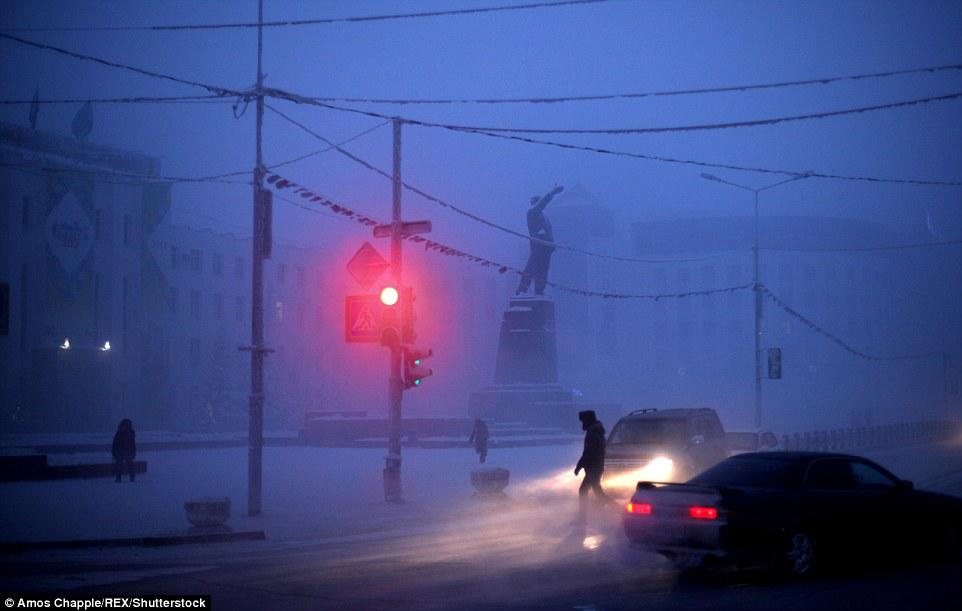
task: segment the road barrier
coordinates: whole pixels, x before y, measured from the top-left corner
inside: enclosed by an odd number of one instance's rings
[[[923,421],[864,427],[830,429],[784,434],[780,437],[782,450],[821,451],[841,451],[878,449],[920,444],[945,442],[962,435],[962,423],[954,421]]]

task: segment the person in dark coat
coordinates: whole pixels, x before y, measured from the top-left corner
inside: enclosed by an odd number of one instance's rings
[[[473,442],[477,455],[479,453],[480,463],[485,463],[488,449],[488,444],[489,432],[486,423],[480,418],[475,418],[474,426],[469,438],[469,443]]]
[[[115,465],[116,482],[120,482],[125,467],[129,474],[130,481],[133,482],[135,478],[133,463],[136,453],[135,433],[130,419],[123,419],[119,424],[112,445],[112,454],[114,459]]]
[[[605,429],[593,410],[580,411],[578,416],[585,434],[583,453],[576,466],[574,472],[576,476],[584,469],[585,476],[579,488],[579,511],[578,522],[584,525],[587,521],[588,494],[589,489],[594,491],[596,498],[605,505],[609,505],[612,501],[604,492],[601,486],[601,478],[604,470],[605,448]]]

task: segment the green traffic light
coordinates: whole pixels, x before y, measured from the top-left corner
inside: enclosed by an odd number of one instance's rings
[[[416,366],[420,366],[421,364],[421,359],[417,359],[414,361],[414,365]]]
[[[420,379],[416,379],[413,384],[417,386],[420,385],[421,381]]]

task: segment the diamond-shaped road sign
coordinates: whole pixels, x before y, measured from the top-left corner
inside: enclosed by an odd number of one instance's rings
[[[377,342],[380,338],[379,324],[378,317],[381,311],[381,305],[377,293],[367,295],[350,295],[345,297],[345,341],[350,342]]]
[[[369,289],[390,265],[369,242],[365,242],[358,250],[347,265],[347,270],[365,290]]]

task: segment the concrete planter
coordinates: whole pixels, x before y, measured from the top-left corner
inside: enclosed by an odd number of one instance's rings
[[[477,492],[483,494],[495,494],[502,493],[509,483],[509,472],[507,469],[496,467],[477,468],[471,472],[471,483]]]
[[[196,527],[214,527],[223,526],[230,516],[230,497],[202,497],[184,502],[187,520]]]

